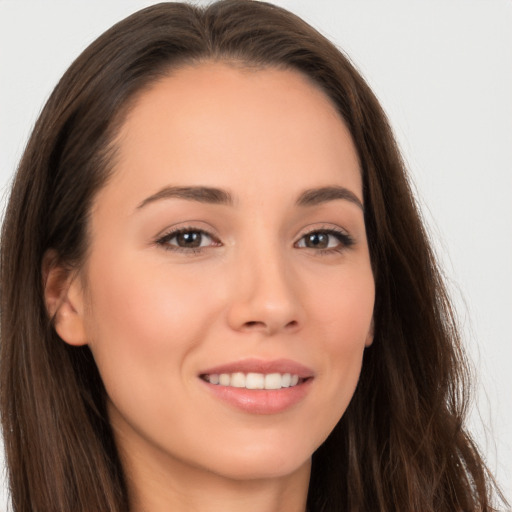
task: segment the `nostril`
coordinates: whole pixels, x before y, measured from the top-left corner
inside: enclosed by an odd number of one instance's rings
[[[249,328],[261,326],[264,326],[264,324],[263,322],[255,321],[249,321],[245,323],[245,326]]]
[[[279,325],[272,325],[272,323],[268,323],[261,321],[248,321],[243,324],[243,329],[251,331],[252,330],[261,330],[265,331],[272,332],[279,329]],[[284,330],[293,330],[299,325],[296,320],[292,320],[284,325]]]

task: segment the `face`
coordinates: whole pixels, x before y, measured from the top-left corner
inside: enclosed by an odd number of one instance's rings
[[[91,215],[89,256],[71,294],[86,334],[81,342],[89,344],[107,390],[110,419],[121,451],[136,460],[164,467],[192,467],[233,479],[284,476],[308,465],[312,453],[322,443],[343,414],[358,382],[364,348],[371,343],[374,288],[363,214],[361,171],[350,134],[327,96],[295,71],[270,69],[251,71],[216,62],[180,69],[139,96],[117,138],[118,153],[113,176],[97,195]]]

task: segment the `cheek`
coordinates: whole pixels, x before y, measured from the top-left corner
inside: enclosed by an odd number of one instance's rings
[[[314,293],[314,303],[311,307],[316,315],[317,336],[314,337],[324,361],[318,366],[323,369],[318,378],[323,380],[326,399],[324,416],[318,422],[325,421],[325,415],[329,418],[327,422],[333,427],[337,423],[349,404],[358,382],[365,348],[371,343],[373,334],[372,322],[375,293],[373,276],[369,267],[363,272],[354,272],[349,275],[340,276],[340,280],[331,280],[324,288],[324,293]]]
[[[139,264],[135,261],[122,262],[119,257],[110,264],[96,265],[90,275],[90,288],[94,293],[90,300],[91,304],[87,325],[90,340],[89,344],[105,383],[111,382],[113,387],[122,382],[130,375],[130,381],[141,386],[154,381],[160,374],[168,385],[170,364],[174,374],[179,374],[182,362],[187,354],[199,345],[215,311],[215,298],[204,293],[204,288],[185,276],[171,275],[168,268],[156,268],[146,264]],[[201,304],[201,317],[198,316],[198,304]],[[157,370],[165,365],[165,371],[157,372]]]
[[[314,313],[317,325],[326,331],[323,337],[327,345],[326,349],[331,353],[349,353],[353,351],[360,351],[367,343],[371,343],[373,310],[375,297],[375,286],[372,272],[369,264],[360,267],[350,268],[323,281],[323,286],[311,287],[309,294],[311,298],[310,308]]]

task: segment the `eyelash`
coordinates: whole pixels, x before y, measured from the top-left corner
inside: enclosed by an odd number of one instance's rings
[[[186,227],[173,230],[156,240],[156,244],[169,251],[193,255],[201,253],[207,247],[180,247],[176,245],[171,245],[169,242],[180,235],[189,234],[193,233],[198,234],[202,237],[206,236],[214,242],[214,246],[220,246],[221,242],[205,230],[192,227]]]
[[[313,249],[318,255],[326,255],[340,253],[354,245],[355,241],[348,233],[340,229],[330,228],[320,228],[309,231],[303,234],[300,238],[294,245],[296,247],[299,242],[312,235],[326,235],[335,238],[340,244],[334,247]]]
[[[192,227],[186,227],[173,230],[156,240],[156,244],[169,251],[180,253],[185,253],[191,255],[196,255],[201,253],[207,248],[212,247],[217,247],[222,245],[220,241],[208,232],[204,230]],[[313,235],[325,235],[336,238],[340,245],[333,247],[315,249],[311,247],[302,246],[298,248],[306,248],[313,249],[318,255],[327,255],[336,253],[340,253],[354,245],[355,241],[349,234],[341,230],[330,227],[328,228],[321,228],[312,230],[303,234],[298,241],[294,243],[294,247],[298,247],[298,243],[307,237]],[[169,242],[178,236],[187,234],[198,234],[202,237],[206,236],[212,240],[212,245],[193,247],[180,247],[177,245],[171,245]]]

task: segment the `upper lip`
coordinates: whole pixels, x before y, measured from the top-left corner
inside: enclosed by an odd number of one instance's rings
[[[260,373],[265,374],[276,373],[297,375],[303,379],[315,376],[313,370],[299,363],[289,359],[262,360],[262,359],[250,358],[224,364],[209,368],[200,372],[200,375],[222,374],[225,373],[229,374],[238,372],[245,373]]]

